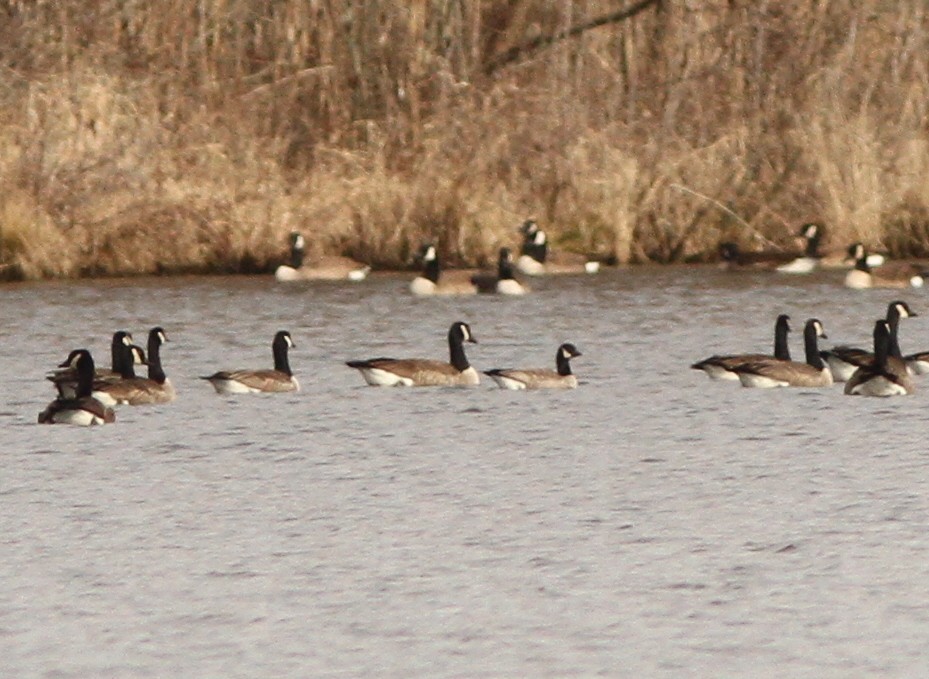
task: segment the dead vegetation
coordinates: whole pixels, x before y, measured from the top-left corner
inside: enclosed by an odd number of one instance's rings
[[[558,3],[542,0],[287,0],[271,3],[254,0],[47,2],[0,0],[0,277],[19,278],[171,272],[266,271],[282,258],[290,230],[302,229],[312,251],[350,255],[382,267],[402,266],[423,238],[436,241],[449,263],[485,264],[499,245],[516,241],[515,227],[527,216],[536,217],[561,247],[616,256],[621,262],[678,261],[711,257],[719,240],[788,242],[802,220],[823,220],[835,245],[859,239],[899,255],[929,255],[929,7],[921,0],[711,0],[704,2],[588,0]]]

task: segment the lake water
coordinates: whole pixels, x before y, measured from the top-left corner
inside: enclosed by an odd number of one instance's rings
[[[757,390],[711,381],[688,364],[717,351],[770,350],[776,314],[792,315],[792,352],[802,357],[802,321],[816,315],[834,342],[870,343],[871,328],[893,298],[904,298],[920,316],[901,324],[903,351],[929,349],[929,292],[845,291],[839,274],[792,277],[672,267],[605,271],[600,276],[532,281],[534,292],[524,298],[412,299],[402,277],[375,277],[359,284],[280,285],[269,277],[195,278],[10,285],[0,286],[0,449],[0,677],[683,677],[913,677],[929,673],[929,458],[925,436],[929,383],[913,397],[886,400],[844,397],[840,388]],[[129,328],[140,344],[153,324],[167,329],[163,362],[180,395],[175,404],[121,409],[115,426],[85,428],[34,424],[53,392],[42,376],[74,347],[86,346],[107,366],[111,332]],[[381,355],[446,357],[448,325],[467,320],[480,343],[466,348],[476,368],[553,365],[557,344],[572,340],[584,354],[573,363],[582,385],[574,392],[506,392],[488,383],[473,389],[381,389],[369,387],[342,361]],[[221,397],[196,377],[223,368],[270,366],[270,340],[277,329],[290,329],[296,344],[290,359],[304,389],[296,394]]]

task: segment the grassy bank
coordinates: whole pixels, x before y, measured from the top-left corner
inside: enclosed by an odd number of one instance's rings
[[[282,258],[290,230],[302,229],[312,252],[348,254],[381,267],[400,266],[423,238],[436,240],[448,261],[484,264],[499,244],[515,242],[515,228],[526,216],[536,216],[562,248],[613,254],[624,262],[675,261],[712,255],[719,240],[786,243],[803,220],[822,219],[836,245],[859,239],[901,255],[929,255],[929,10],[922,0],[711,0],[699,3],[593,0],[332,0],[328,2],[236,0],[41,3],[7,0],[0,11],[0,277],[41,277],[166,272],[267,270]]]

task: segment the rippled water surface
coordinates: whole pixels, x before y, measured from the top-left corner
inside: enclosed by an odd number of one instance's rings
[[[929,303],[926,292],[846,291],[837,276],[724,275],[711,269],[610,270],[599,276],[538,281],[527,298],[411,299],[400,277],[380,277],[357,284],[279,285],[269,278],[191,278],[1,286],[0,291],[0,448],[0,677],[260,677],[921,676],[929,669],[929,471],[925,432],[929,385],[912,397],[886,400],[844,397],[840,390],[752,390],[710,380],[687,365],[715,351],[769,350],[777,313],[792,315],[792,351],[802,356],[800,329],[808,316],[820,317],[832,341],[868,344],[873,321],[900,294],[921,316],[901,325],[903,351],[929,350]],[[171,405],[121,409],[113,427],[37,427],[35,417],[52,396],[42,374],[74,348],[86,345],[105,366],[112,331],[129,328],[140,342],[152,325],[163,325],[170,338],[162,359],[180,397]],[[571,393],[513,393],[483,385],[474,389],[379,389],[367,387],[342,361],[381,355],[445,357],[448,325],[466,319],[480,343],[467,348],[477,368],[553,364],[556,345],[570,339],[585,354],[573,363],[582,385]],[[290,359],[304,389],[293,395],[221,397],[196,376],[224,368],[269,366],[272,334],[288,328],[297,344]]]

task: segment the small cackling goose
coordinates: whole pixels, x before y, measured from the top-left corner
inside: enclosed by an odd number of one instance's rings
[[[469,295],[477,293],[477,288],[471,280],[473,271],[461,271],[447,272],[441,270],[438,256],[435,246],[430,243],[423,246],[415,258],[423,263],[423,272],[411,281],[410,286],[411,293],[417,296]]]
[[[278,331],[274,337],[272,345],[274,369],[221,371],[200,378],[210,382],[218,394],[233,394],[267,392],[278,392],[299,391],[299,384],[289,365],[288,350],[295,346],[288,331]]]
[[[74,398],[67,398],[60,396],[51,402],[38,416],[38,424],[69,424],[85,426],[115,422],[114,410],[91,395],[92,385],[95,369],[92,355],[85,349],[71,351],[66,361],[59,366],[71,368],[77,376],[77,383]]]
[[[530,369],[494,369],[483,372],[490,377],[502,388],[516,390],[552,388],[567,389],[576,388],[578,383],[576,376],[572,372],[569,360],[582,355],[572,343],[563,343],[556,352],[556,370],[540,368]]]
[[[359,370],[367,384],[374,386],[473,386],[479,384],[479,374],[468,362],[463,346],[464,342],[476,343],[469,326],[463,322],[456,322],[449,328],[448,339],[450,355],[450,363],[426,359],[407,359],[377,358],[362,360],[348,361],[346,365]]]
[[[487,274],[479,274],[472,276],[471,281],[480,293],[484,293],[508,295],[522,295],[529,291],[529,288],[521,284],[515,277],[512,254],[509,248],[504,247],[499,249],[497,275]]]
[[[318,258],[308,265],[305,261],[305,240],[301,233],[293,232],[290,237],[291,244],[289,265],[279,265],[275,271],[275,278],[280,282],[286,282],[320,280],[339,280],[360,281],[365,279],[372,268],[347,257],[335,256],[326,256]]]
[[[821,322],[816,319],[809,319],[805,325],[804,336],[806,362],[784,361],[772,358],[747,362],[734,368],[743,386],[752,388],[793,387],[824,387],[833,384],[832,375],[818,353],[817,338],[826,336]]]
[[[164,372],[160,357],[160,346],[169,340],[161,327],[154,327],[149,333],[147,345],[148,353],[148,378],[137,377],[127,378],[112,382],[97,383],[93,384],[93,395],[102,402],[108,405],[135,405],[168,403],[176,399],[176,391]]]
[[[874,333],[874,359],[871,365],[860,367],[845,384],[844,393],[848,395],[881,396],[888,396],[912,394],[915,390],[915,384],[905,369],[902,374],[897,370],[893,370],[888,363],[889,354],[891,347],[891,335],[889,323],[884,319],[875,322]]]
[[[772,357],[764,354],[740,354],[738,355],[715,355],[693,364],[691,368],[704,371],[713,380],[723,380],[738,381],[740,376],[732,370],[739,365],[756,360],[765,360]],[[787,338],[790,331],[789,316],[784,313],[777,317],[774,334],[774,352],[773,357],[779,360],[790,361],[790,356]]]
[[[875,271],[869,261],[869,256],[863,244],[857,243],[850,247],[850,256],[855,262],[854,268],[847,273],[844,282],[845,286],[854,289],[922,287],[929,274],[926,269],[916,263],[900,262],[895,262],[882,265]]]
[[[536,276],[556,274],[593,274],[598,272],[600,268],[600,262],[578,255],[573,256],[569,253],[562,253],[557,258],[550,253],[545,232],[539,228],[534,219],[524,221],[519,230],[523,237],[523,241],[519,257],[516,261],[516,268],[525,275]]]
[[[846,382],[859,367],[868,366],[873,363],[875,355],[871,351],[846,345],[840,345],[828,350],[824,350],[819,353],[829,366],[835,382]],[[886,315],[886,320],[890,330],[890,336],[888,354],[888,365],[891,370],[904,375],[907,371],[907,365],[902,356],[898,340],[899,323],[901,319],[917,316],[904,301],[897,300],[889,303]]]

